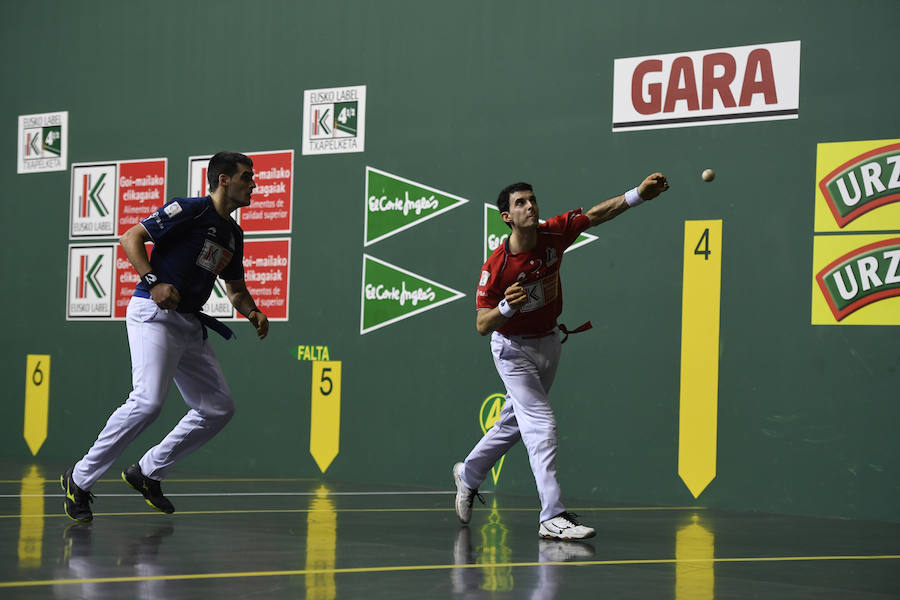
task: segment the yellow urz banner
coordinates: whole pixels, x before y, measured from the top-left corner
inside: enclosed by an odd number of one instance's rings
[[[811,323],[815,325],[900,325],[900,139],[817,144],[815,201],[815,232],[813,246]]]
[[[680,402],[679,419],[678,470],[680,476],[696,499],[716,476],[718,366],[722,251],[722,220],[685,221],[683,287]]]

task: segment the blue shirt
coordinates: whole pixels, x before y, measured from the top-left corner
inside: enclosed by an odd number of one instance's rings
[[[183,313],[197,312],[202,308],[211,293],[216,277],[220,276],[227,281],[244,279],[243,260],[243,230],[229,217],[224,219],[217,213],[210,196],[196,198],[175,198],[142,221],[154,244],[150,257],[151,268],[161,282],[173,285],[180,292],[180,301],[176,310]],[[142,297],[150,297],[149,289],[141,280],[136,287],[134,295]]]

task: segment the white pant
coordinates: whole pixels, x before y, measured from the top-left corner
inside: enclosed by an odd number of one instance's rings
[[[125,450],[129,443],[157,418],[165,401],[173,380],[190,409],[172,431],[156,446],[147,451],[139,462],[142,474],[153,479],[161,480],[177,461],[195,450],[210,439],[227,424],[234,412],[232,397],[210,341],[203,339],[202,327],[194,315],[161,309],[150,299],[132,297],[127,310],[126,323],[131,354],[133,390],[124,404],[115,410],[88,453],[74,466],[73,479],[80,488],[87,490],[106,472]]]
[[[506,387],[506,401],[499,419],[478,443],[467,457],[461,474],[462,484],[471,489],[476,489],[486,477],[493,465],[521,439],[526,447],[542,506],[540,522],[554,517],[565,510],[561,501],[561,493],[556,475],[557,431],[555,418],[547,396],[555,376],[561,352],[560,339],[557,332],[541,338],[529,339],[518,336],[510,337],[494,332],[491,339],[491,347],[496,367]]]

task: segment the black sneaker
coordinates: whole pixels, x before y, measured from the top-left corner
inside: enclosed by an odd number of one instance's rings
[[[163,495],[160,485],[160,481],[154,480],[144,476],[138,464],[133,464],[122,472],[122,479],[130,486],[141,493],[149,505],[157,510],[167,514],[172,514],[175,510],[173,504]]]
[[[70,519],[83,523],[91,522],[93,517],[90,504],[93,500],[94,496],[90,491],[84,491],[75,484],[72,478],[74,467],[67,470],[60,478],[61,487],[65,495],[64,509],[66,514]]]

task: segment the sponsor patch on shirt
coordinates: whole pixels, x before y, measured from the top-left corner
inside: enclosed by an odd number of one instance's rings
[[[488,271],[482,271],[481,276],[479,283],[479,287],[486,285],[490,276],[490,272]]]
[[[558,271],[542,279],[525,284],[522,287],[526,293],[529,301],[519,310],[523,313],[534,311],[556,300],[558,293]]]
[[[182,208],[177,201],[174,201],[164,207],[164,211],[169,218],[172,218],[182,212]]]
[[[196,264],[202,268],[217,275],[228,265],[233,255],[234,254],[213,241],[206,239],[200,254],[197,258]]]

